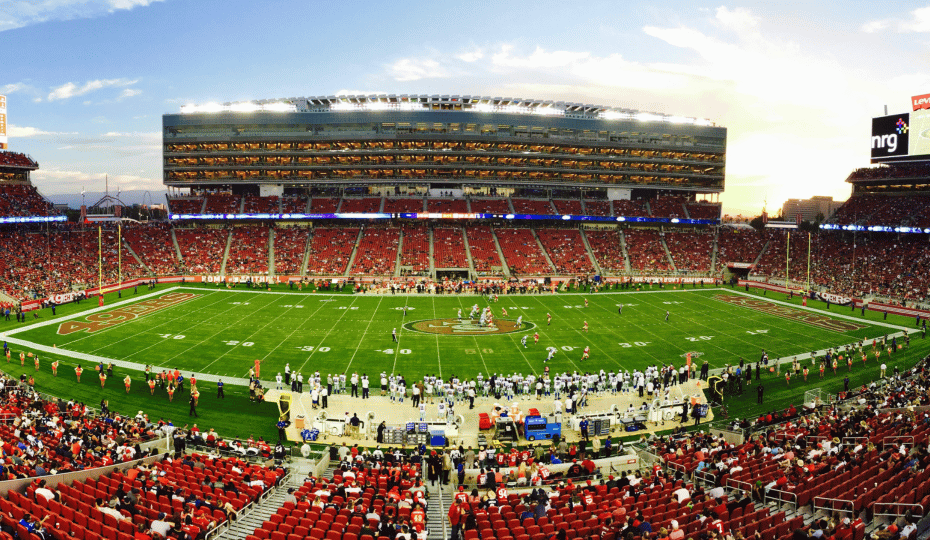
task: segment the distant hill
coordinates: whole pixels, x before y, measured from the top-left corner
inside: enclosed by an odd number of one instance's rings
[[[119,199],[128,206],[136,204],[166,204],[166,191],[129,190],[120,192]],[[67,204],[69,208],[77,209],[80,208],[83,199],[89,207],[104,197],[104,192],[85,192],[84,198],[79,192],[71,194],[62,194],[46,195],[47,198],[56,204]],[[109,194],[115,197],[117,192],[113,191]]]

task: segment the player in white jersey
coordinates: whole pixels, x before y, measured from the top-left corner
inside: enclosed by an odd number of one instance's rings
[[[545,362],[547,362],[550,360],[552,360],[557,350],[555,347],[549,347],[548,350],[548,356]]]
[[[522,315],[520,315],[517,320],[517,327],[518,329],[522,328]]]
[[[462,310],[460,307],[457,312],[457,317],[460,321],[462,318]]]
[[[527,337],[525,334],[521,339],[521,343],[524,348],[528,347],[527,346]]]

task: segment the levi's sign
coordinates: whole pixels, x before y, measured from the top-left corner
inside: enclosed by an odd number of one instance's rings
[[[930,94],[925,94],[912,97],[913,111],[917,111],[923,109],[930,109]]]

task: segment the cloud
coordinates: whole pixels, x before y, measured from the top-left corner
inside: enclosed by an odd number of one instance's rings
[[[719,6],[715,13],[715,19],[719,26],[738,31],[743,31],[758,28],[761,19],[746,8],[736,8],[731,10],[725,6]]]
[[[911,10],[909,19],[900,19],[892,18],[869,21],[862,25],[861,30],[867,33],[874,33],[881,32],[892,29],[902,33],[930,33],[930,6]]]
[[[118,96],[117,100],[122,100],[128,98],[133,97],[142,93],[142,90],[133,88],[126,88]]]
[[[69,135],[76,135],[77,133],[73,132],[69,133],[63,132],[53,132],[42,130],[38,128],[26,126],[19,126],[11,124],[7,126],[7,135],[12,138],[25,138],[50,136]]]
[[[47,97],[49,101],[61,100],[83,95],[102,89],[110,87],[121,87],[130,86],[137,83],[138,79],[131,80],[122,78],[116,79],[100,79],[89,81],[84,84],[79,86],[73,82],[69,82],[57,87],[53,87]]]
[[[461,53],[455,56],[458,59],[465,62],[474,62],[483,58],[484,56],[483,52],[480,48],[472,51]]]
[[[9,30],[51,21],[70,20],[90,18],[102,16],[119,11],[131,10],[137,7],[144,7],[164,0],[6,0],[0,3],[0,31]]]
[[[403,58],[389,65],[388,70],[389,74],[397,81],[412,81],[433,78],[445,78],[452,75],[452,71],[446,66],[442,65],[439,61],[428,58]]]
[[[104,179],[106,174],[112,196],[116,194],[116,185],[123,192],[137,189],[148,190],[157,190],[164,189],[160,178],[128,174],[116,174],[106,171],[86,170],[61,169],[52,167],[53,168],[41,168],[35,171],[30,176],[41,183],[41,190],[45,195],[66,194],[73,194],[77,192],[77,188],[86,186],[89,191],[95,189],[103,191]],[[88,201],[89,205],[94,201]]]

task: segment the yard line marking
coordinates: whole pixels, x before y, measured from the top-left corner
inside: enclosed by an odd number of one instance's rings
[[[333,324],[320,341],[320,343],[323,343],[329,335],[339,324],[343,317],[351,311],[350,308],[361,295],[354,295],[351,303],[350,303],[334,324]],[[314,354],[320,349],[317,345],[297,371],[292,373],[302,373],[304,368]],[[324,306],[329,304],[321,302]]]
[[[807,334],[779,326],[778,330],[783,333],[792,334],[817,343],[823,343],[832,344],[833,340],[822,338],[818,335]],[[769,333],[767,339],[773,339],[780,344],[786,344],[785,346],[790,348],[792,341],[790,338],[785,338]],[[738,341],[745,343],[758,349],[762,347],[758,344],[750,341],[741,337],[727,335]],[[681,317],[690,323],[712,330],[715,330],[708,326],[686,316]],[[802,324],[801,321],[793,321],[785,317],[774,316],[777,318],[800,324]],[[760,315],[773,315],[746,308],[754,313]],[[742,326],[738,324],[734,324],[737,328],[746,329],[753,329],[749,326]],[[740,358],[744,355],[733,353],[727,349],[723,349]],[[711,297],[710,300],[730,305],[715,298]],[[684,309],[691,311],[697,311],[692,308],[684,307]],[[771,351],[774,353],[773,347],[765,347]],[[845,336],[844,332],[836,332],[841,335]],[[835,332],[831,330],[826,330],[829,332]],[[747,306],[738,306],[745,308]],[[717,348],[723,348],[718,346]]]
[[[90,351],[92,354],[127,340],[137,338],[138,334],[129,333],[127,337],[107,344],[103,346]],[[165,325],[174,322],[183,317],[192,315],[189,312],[173,318],[165,322],[148,328],[145,332],[148,332]],[[134,352],[124,358],[128,358],[146,350],[163,342],[156,342],[149,346]],[[226,312],[234,308],[228,308],[222,312],[203,320],[199,323],[186,328],[192,328]],[[206,309],[226,299],[221,297],[219,300],[208,305],[197,309]],[[86,338],[81,338],[64,344],[69,347],[74,343]],[[202,297],[207,299],[210,295]],[[210,294],[216,294],[215,292]],[[89,334],[87,337],[91,337]]]
[[[371,316],[364,332],[363,333],[358,345],[343,373],[348,373],[348,370],[363,343],[364,343],[367,332],[371,324],[374,319],[377,312],[384,297],[384,295],[381,295],[378,304],[376,305],[374,313],[373,312]]]
[[[286,341],[291,338],[294,334],[315,316],[323,307],[328,305],[328,302],[319,302],[320,306],[315,310],[298,325],[287,337],[282,340],[270,351],[262,358],[262,361],[266,359]],[[322,343],[322,342],[316,346],[313,352],[317,350]],[[330,299],[333,295],[329,295]],[[349,310],[346,310],[347,313]]]
[[[476,351],[479,355],[484,366],[485,372],[490,379],[491,373],[486,363],[482,352],[476,336],[473,336],[474,342],[475,340]],[[470,309],[462,303],[461,299],[458,299],[459,304],[463,306],[463,308]]]
[[[195,348],[212,339],[221,333],[228,331],[231,325],[224,325],[221,330],[213,334],[165,361],[169,362]],[[247,318],[255,315],[256,311],[266,308],[274,304],[276,300],[272,301],[253,310],[251,310],[245,315],[236,321],[236,324]],[[204,371],[237,347],[233,346],[224,353],[200,369]],[[272,319],[258,330],[262,330],[289,311],[294,308],[290,308]],[[250,338],[258,332],[253,332],[249,337]],[[247,337],[246,339],[242,341],[248,341]]]
[[[436,339],[437,355],[439,377],[442,381],[442,372],[440,354],[439,334],[436,334],[435,339]],[[437,319],[438,317],[436,308],[435,295],[432,295],[432,303],[434,315],[434,319]]]

